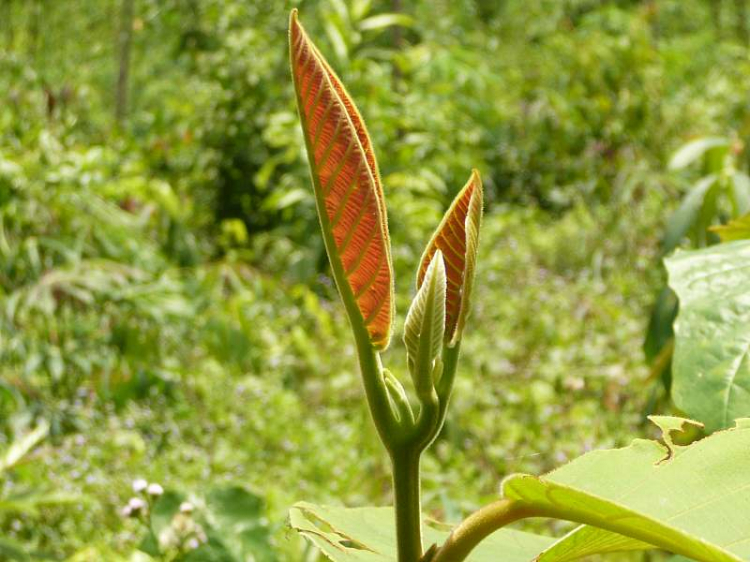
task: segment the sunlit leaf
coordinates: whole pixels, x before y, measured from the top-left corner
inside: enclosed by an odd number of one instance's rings
[[[453,344],[460,338],[470,307],[470,299],[472,291],[482,212],[483,194],[481,180],[478,172],[474,169],[467,183],[458,194],[449,208],[429,243],[421,259],[417,277],[417,288],[421,287],[432,258],[439,249],[442,253],[445,261],[447,282],[446,297],[446,322],[445,339]]]
[[[418,393],[429,393],[433,387],[433,372],[441,351],[445,328],[446,275],[442,254],[438,249],[429,265],[423,282],[414,299],[406,318],[405,325],[404,341],[406,345],[408,365]]]
[[[582,527],[564,537],[539,557],[539,562],[563,562],[598,553],[647,548],[649,544],[702,561],[746,561],[750,555],[750,518],[746,517],[750,496],[750,471],[746,470],[750,448],[750,420],[738,420],[736,429],[720,432],[688,446],[673,445],[670,434],[693,422],[677,418],[655,417],[654,421],[663,428],[666,446],[653,441],[636,440],[627,448],[591,452],[542,477],[515,475],[508,478],[503,485],[504,495],[553,514],[593,525]]]
[[[383,192],[372,146],[362,118],[341,82],[306,34],[293,10],[290,25],[290,47],[294,84],[315,188],[318,211],[331,264],[345,304],[354,302],[358,315],[351,320],[366,327],[374,347],[384,348],[388,345],[393,315],[393,279],[387,221]],[[346,305],[351,318],[354,312]]]
[[[679,297],[679,312],[674,329],[676,341],[674,354],[672,395],[676,405],[689,416],[704,423],[709,431],[727,427],[735,418],[750,416],[750,299],[750,241],[743,240],[714,246],[702,250],[678,252],[665,261],[669,276],[669,283]]]
[[[651,419],[664,431],[663,443],[639,439],[623,449],[593,451],[541,477],[522,474],[512,475],[504,481],[502,488],[505,498],[515,500],[527,514],[575,521],[586,524],[556,541],[503,528],[487,537],[465,559],[470,562],[490,561],[561,562],[576,560],[589,555],[657,547],[703,562],[739,562],[750,558],[750,518],[745,516],[750,502],[750,471],[746,470],[750,452],[750,419],[738,420],[736,428],[720,432],[686,446],[675,445],[673,436],[696,422],[668,416],[656,416]],[[325,508],[302,503],[291,509],[291,526],[305,536],[333,561],[361,562],[393,561],[396,550],[393,511],[387,508]],[[425,545],[443,544],[448,534],[425,522]],[[493,522],[485,518],[482,525],[490,531]]]

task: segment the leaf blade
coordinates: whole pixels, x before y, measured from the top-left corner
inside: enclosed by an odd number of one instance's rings
[[[395,559],[396,543],[394,511],[390,508],[338,508],[314,505],[302,502],[295,505],[290,511],[290,525],[323,552],[327,558],[336,562],[391,562]],[[490,537],[475,550],[468,559],[469,562],[498,562],[497,552],[503,552],[502,562],[527,562],[554,542],[552,538],[504,528]],[[449,534],[447,526],[437,524],[433,521],[425,520],[423,528],[425,545],[442,544]]]
[[[577,513],[576,521],[592,524],[602,528],[579,527],[540,555],[539,562],[559,562],[578,559],[579,555],[645,548],[644,542],[699,560],[716,561],[746,561],[750,555],[750,521],[746,516],[750,493],[750,475],[742,467],[746,466],[750,444],[750,425],[748,420],[738,420],[736,428],[716,433],[688,446],[675,446],[665,435],[666,446],[653,441],[635,440],[628,448],[590,452],[541,478],[521,475],[509,477],[502,486],[506,496],[558,512],[567,510]],[[667,431],[674,431],[674,427],[657,420]]]
[[[429,394],[433,388],[433,373],[436,361],[440,355],[445,331],[446,273],[442,254],[439,249],[435,254],[426,272],[424,280],[413,301],[406,318],[404,340],[406,346],[408,366],[418,394],[422,395]]]
[[[676,405],[690,416],[704,423],[709,431],[724,428],[735,418],[750,416],[750,361],[748,356],[750,337],[746,328],[750,320],[750,266],[750,241],[740,240],[699,250],[678,252],[665,260],[670,285],[679,297],[679,311],[675,324],[675,342],[672,395]]]
[[[316,194],[316,203],[329,257],[339,289],[353,323],[366,330],[374,347],[384,349],[389,343],[393,318],[393,275],[385,203],[374,154],[364,122],[340,80],[311,41],[297,19],[297,12],[293,9],[290,20],[290,56],[300,118],[308,150],[308,156]]]
[[[417,289],[424,281],[427,269],[433,257],[438,250],[443,254],[448,282],[446,294],[446,321],[445,340],[453,345],[460,339],[470,308],[470,298],[472,291],[479,239],[483,200],[483,190],[480,176],[477,170],[473,170],[469,180],[459,192],[441,221],[426,248],[420,261],[417,277]]]

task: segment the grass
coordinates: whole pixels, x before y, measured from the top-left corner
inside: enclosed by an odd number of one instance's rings
[[[140,400],[126,402],[118,410],[93,387],[82,387],[67,407],[76,411],[74,431],[54,438],[35,453],[40,462],[27,463],[11,485],[46,482],[56,489],[80,493],[83,501],[77,507],[45,510],[38,520],[21,520],[6,514],[2,523],[12,537],[36,542],[40,550],[62,556],[91,547],[102,556],[128,556],[140,543],[145,530],[134,520],[121,517],[120,510],[132,495],[131,482],[140,477],[193,497],[199,504],[207,483],[234,482],[250,487],[265,498],[275,547],[281,559],[302,560],[303,544],[285,528],[286,509],[302,498],[325,504],[365,505],[389,503],[390,487],[387,465],[366,411],[353,349],[341,307],[326,284],[313,288],[321,294],[236,266],[241,283],[224,295],[224,308],[195,323],[195,348],[167,385],[153,385]],[[444,432],[424,460],[425,509],[435,517],[450,521],[495,497],[501,478],[515,471],[542,473],[592,448],[619,446],[651,432],[643,423],[651,391],[640,351],[653,284],[660,274],[655,267],[658,195],[616,208],[579,206],[559,219],[530,209],[498,208],[489,213],[484,225],[475,310],[470,319],[451,411]],[[399,340],[394,342],[385,362],[406,381]],[[239,342],[250,342],[252,361],[236,357]]]

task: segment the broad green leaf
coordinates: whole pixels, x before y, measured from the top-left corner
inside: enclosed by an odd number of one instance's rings
[[[639,540],[599,528],[586,525],[578,527],[562,538],[540,555],[538,562],[566,562],[579,559],[586,556],[616,552],[653,549],[652,545]],[[702,424],[676,417],[662,416],[650,416],[649,419],[661,427],[665,443],[670,449],[674,449],[673,433],[680,432],[688,426],[694,424],[702,428]]]
[[[673,170],[684,168],[698,159],[709,150],[716,147],[729,147],[729,140],[725,138],[715,137],[707,137],[693,140],[684,145],[674,153],[669,162],[669,168]]]
[[[678,246],[693,225],[698,221],[701,209],[704,203],[704,199],[708,191],[714,184],[718,178],[716,175],[712,174],[703,178],[697,182],[683,199],[679,207],[668,220],[664,237],[663,248],[664,253],[668,253]]]
[[[520,502],[541,516],[572,520],[586,524],[557,541],[502,529],[481,543],[467,559],[475,562],[483,560],[562,562],[594,554],[659,547],[700,561],[713,562],[738,562],[750,558],[750,473],[746,468],[750,457],[750,419],[738,420],[736,428],[716,433],[688,446],[674,445],[674,435],[693,422],[673,417],[660,416],[651,418],[663,429],[665,444],[639,439],[626,448],[591,452],[544,476],[514,475],[503,482],[503,496]],[[332,560],[349,562],[391,560],[395,551],[392,509],[369,508],[348,510],[322,508],[299,503],[291,513],[292,526],[308,538]],[[441,544],[446,535],[427,525],[425,545]]]
[[[428,394],[433,390],[435,365],[440,356],[445,329],[446,274],[442,253],[438,250],[435,254],[427,270],[424,280],[413,301],[405,321],[404,341],[406,346],[408,365],[417,393],[421,395]]]
[[[160,556],[160,538],[168,535],[171,531],[171,527],[173,519],[180,511],[180,504],[185,500],[185,496],[177,492],[167,491],[156,500],[150,510],[149,523],[149,528],[150,532],[145,535],[138,546],[139,550],[155,557]]]
[[[361,329],[366,329],[375,348],[383,349],[389,344],[393,314],[393,275],[384,196],[372,145],[363,120],[340,80],[304,31],[293,10],[290,22],[290,57],[299,113],[305,138],[316,198],[316,203],[328,254],[339,290],[353,324]]]
[[[446,305],[446,321],[445,340],[453,346],[461,337],[470,308],[470,302],[473,285],[482,214],[483,194],[481,179],[477,170],[473,170],[468,181],[455,198],[429,242],[421,259],[417,277],[417,289],[421,287],[428,267],[437,251],[441,251],[445,262],[447,280]]]
[[[675,404],[689,416],[704,423],[709,432],[730,426],[734,418],[750,416],[750,363],[747,358],[750,347],[750,241],[736,241],[699,250],[678,252],[665,261],[669,276],[669,283],[679,297],[679,313],[675,323],[675,344],[672,394]]]
[[[636,440],[627,448],[591,452],[544,476],[513,475],[503,482],[504,497],[515,499],[548,516],[569,519],[589,525],[578,528],[541,554],[539,562],[575,560],[590,554],[646,548],[648,544],[701,561],[738,561],[750,559],[750,472],[747,468],[750,457],[750,419],[738,420],[736,428],[716,433],[688,446],[673,445],[671,434],[692,422],[678,418],[655,417],[654,421],[664,429],[666,445],[646,440]]]
[[[723,243],[732,241],[750,239],[750,213],[733,220],[724,225],[716,225],[710,228],[710,230],[718,235]]]
[[[179,492],[167,491],[156,500],[151,510],[150,519],[150,528],[155,537],[159,537],[163,532],[169,528],[173,519],[180,511],[180,504],[185,500],[185,496]]]
[[[207,506],[215,515],[216,522],[222,527],[232,528],[236,527],[243,529],[256,526],[264,513],[264,503],[262,498],[239,486],[228,486],[211,489],[206,499]]]
[[[391,562],[395,561],[396,545],[394,514],[392,508],[344,508],[322,507],[306,503],[297,503],[290,512],[290,525],[313,543],[329,559],[335,562]],[[471,562],[528,562],[552,543],[555,539],[508,529],[504,529],[487,538],[467,559]],[[441,544],[447,539],[450,528],[427,519],[423,525],[424,543],[427,548],[433,544]]]
[[[265,516],[265,506],[262,498],[240,486],[231,485],[212,489],[206,499],[208,511],[207,515],[212,526],[209,536],[215,544],[214,550],[218,550],[218,544],[223,545],[227,552],[232,553],[235,560],[253,560],[259,562],[277,560],[270,545],[270,534]],[[204,560],[206,552],[197,560]]]

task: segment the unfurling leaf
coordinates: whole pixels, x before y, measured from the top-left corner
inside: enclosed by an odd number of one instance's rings
[[[427,269],[424,279],[413,301],[406,318],[404,340],[406,345],[408,366],[418,394],[423,395],[430,393],[433,388],[435,371],[441,367],[435,363],[440,361],[440,356],[445,330],[446,311],[445,307],[446,297],[446,272],[442,254],[439,249],[435,254]]]
[[[421,287],[424,281],[427,269],[437,251],[441,251],[445,263],[447,283],[446,292],[446,321],[445,340],[453,345],[460,339],[470,307],[470,300],[473,284],[481,221],[483,198],[482,184],[478,172],[474,169],[467,183],[453,201],[429,243],[422,257],[417,277],[417,288]]]
[[[365,327],[374,346],[383,350],[389,343],[393,312],[393,278],[385,203],[376,160],[364,122],[341,82],[298,22],[295,9],[290,20],[290,56],[299,112],[302,124],[315,191],[317,207],[329,257],[338,287],[353,322]]]

